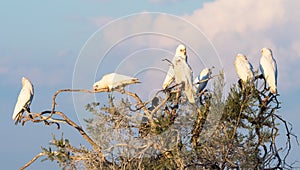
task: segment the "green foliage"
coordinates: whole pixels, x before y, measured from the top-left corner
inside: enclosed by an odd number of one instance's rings
[[[71,147],[70,143],[68,139],[64,139],[63,136],[59,139],[56,139],[55,135],[52,135],[53,138],[51,142],[50,141],[50,146],[52,146],[56,149],[54,149],[51,147],[47,148],[49,149],[43,147],[41,148],[43,152],[47,157],[41,161],[51,160],[49,161],[56,161],[60,167],[61,167],[64,169],[67,167],[71,167],[75,168],[75,166],[71,158],[72,153],[71,153],[69,148]]]

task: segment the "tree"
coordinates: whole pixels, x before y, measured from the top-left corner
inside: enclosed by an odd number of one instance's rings
[[[120,93],[123,98],[118,99],[112,94],[108,93],[108,104],[94,103],[87,104],[86,108],[95,117],[85,120],[87,127],[86,132],[63,113],[55,109],[56,97],[63,92],[107,93],[107,90],[94,91],[90,90],[74,90],[70,89],[58,90],[53,97],[51,110],[38,113],[30,113],[22,118],[23,124],[29,121],[36,123],[43,122],[47,125],[55,125],[59,128],[61,124],[66,124],[75,128],[91,145],[92,149],[83,146],[77,147],[71,145],[71,140],[62,137],[58,139],[54,136],[49,148],[43,147],[41,152],[20,169],[28,167],[42,155],[46,160],[55,161],[64,169],[74,169],[81,167],[88,169],[240,169],[292,169],[292,164],[288,164],[287,157],[291,149],[291,137],[297,138],[291,131],[292,127],[279,115],[280,103],[275,95],[269,93],[267,89],[258,89],[259,85],[263,83],[258,79],[253,82],[244,83],[241,87],[235,84],[231,86],[229,94],[224,96],[224,89],[225,83],[222,71],[213,81],[213,87],[210,91],[206,90],[197,95],[197,105],[190,105],[180,91],[178,84],[163,91],[158,91],[150,101],[142,101],[138,95],[132,92],[115,90],[115,93]],[[286,146],[278,146],[279,124],[283,124],[285,128],[284,134],[286,138]]]

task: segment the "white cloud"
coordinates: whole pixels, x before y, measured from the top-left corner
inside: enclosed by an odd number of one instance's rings
[[[273,26],[278,24],[282,24],[284,17],[283,0],[267,0],[263,1],[255,0],[247,0],[243,1],[235,0],[218,0],[213,2],[204,4],[203,8],[197,10],[191,15],[185,17],[194,23],[206,32],[207,32],[210,37],[214,37],[220,34],[228,33],[233,32],[242,34],[251,31],[263,31]]]
[[[296,9],[300,4],[298,1],[270,0],[261,1],[257,0],[250,1],[228,0],[217,0],[217,1],[205,4],[202,9],[198,9],[191,15],[184,16],[185,18],[195,24],[205,32],[215,45],[223,60],[227,77],[231,81],[235,80],[238,77],[230,75],[236,75],[232,65],[235,55],[239,52],[245,53],[256,68],[258,66],[260,55],[260,49],[265,46],[271,48],[278,63],[279,75],[279,87],[285,90],[291,88],[298,88],[300,85],[300,81],[296,81],[298,74],[289,74],[291,70],[290,66],[296,63],[300,64],[300,42],[299,35],[300,24],[299,20],[300,16]],[[300,68],[293,68],[294,73],[300,73]],[[294,83],[288,83],[292,81]]]
[[[167,62],[161,60],[167,58],[171,60],[179,43],[184,43],[188,49],[189,61],[196,75],[205,67],[217,66],[218,70],[222,68],[217,55],[212,45],[203,33],[182,17],[160,13],[149,13],[145,12],[140,14],[125,17],[111,22],[93,35],[93,37],[86,45],[82,52],[83,56],[80,56],[83,60],[77,63],[85,65],[80,73],[87,75],[82,77],[93,79],[95,74],[90,73],[97,73],[97,78],[109,72],[114,71],[129,75],[136,74],[146,67],[153,69],[152,71],[149,69],[139,77],[152,83],[143,83],[141,89],[161,88],[162,81],[165,75],[163,71],[167,71],[169,66]],[[94,47],[94,52],[87,46]],[[156,76],[148,76],[154,72]],[[164,69],[161,71],[154,71],[157,69]],[[157,78],[162,79],[159,82]]]
[[[110,26],[110,28],[104,31],[104,40],[113,44],[118,41],[127,36],[131,36],[136,33],[149,32],[154,32],[161,33],[161,37],[156,35],[150,36],[137,36],[131,39],[127,45],[133,52],[140,47],[153,47],[167,49],[171,51],[175,49],[176,45],[181,41],[188,46],[189,61],[196,75],[204,66],[209,67],[213,65],[218,65],[218,59],[209,41],[210,39],[220,56],[225,72],[228,83],[236,82],[237,76],[233,66],[234,58],[237,53],[244,53],[252,63],[255,68],[258,69],[261,48],[268,47],[272,49],[278,64],[279,74],[279,87],[285,90],[293,88],[298,88],[300,84],[296,74],[288,74],[291,70],[290,66],[300,62],[300,32],[300,21],[299,23],[300,14],[297,8],[300,4],[298,1],[273,0],[258,1],[260,0],[247,0],[243,1],[237,0],[217,0],[213,2],[205,3],[203,8],[196,10],[190,15],[186,15],[179,18],[162,14],[145,13],[141,15],[122,19]],[[182,20],[184,18],[200,29],[199,31],[186,21]],[[298,66],[294,72],[299,73],[300,69]],[[144,61],[146,62],[151,60],[151,58]],[[292,79],[294,83],[289,83]]]

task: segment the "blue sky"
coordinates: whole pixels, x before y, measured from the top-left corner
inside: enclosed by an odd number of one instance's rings
[[[59,135],[63,132],[65,137],[70,138],[75,146],[81,144],[88,145],[74,130],[66,126],[58,131],[53,127],[47,127],[29,123],[24,126],[15,126],[11,118],[12,113],[21,85],[21,76],[27,76],[33,82],[35,89],[35,95],[32,105],[32,111],[39,111],[49,109],[52,95],[55,90],[72,87],[73,75],[76,71],[76,62],[84,56],[79,53],[85,51],[84,44],[89,45],[92,35],[97,38],[107,36],[113,40],[126,35],[126,31],[145,29],[145,25],[154,26],[148,30],[158,30],[171,29],[170,34],[188,38],[180,38],[189,44],[190,62],[195,74],[202,69],[197,67],[197,54],[201,55],[202,65],[211,66],[216,60],[207,49],[208,42],[201,43],[207,38],[212,42],[220,59],[217,64],[224,66],[228,86],[237,79],[237,75],[234,71],[233,64],[235,55],[240,52],[246,54],[253,66],[257,68],[260,55],[259,50],[266,45],[272,49],[278,64],[279,74],[278,83],[282,108],[279,113],[294,125],[294,133],[300,134],[299,118],[297,104],[300,98],[300,81],[299,77],[300,69],[300,32],[300,26],[298,8],[300,2],[296,1],[272,0],[261,1],[255,0],[240,1],[236,0],[195,1],[189,0],[152,0],[144,1],[132,0],[128,1],[90,0],[69,0],[61,1],[57,0],[44,2],[36,0],[22,1],[8,0],[1,3],[0,10],[1,31],[0,36],[0,69],[1,83],[0,110],[3,116],[0,120],[2,139],[0,148],[2,157],[0,166],[6,169],[16,169],[24,164],[40,151],[40,146],[47,146],[52,133]],[[119,51],[112,51],[103,62],[97,61],[99,73],[95,70],[91,78],[98,79],[108,70],[113,70],[107,65],[121,62],[126,63],[123,58],[113,57],[125,55],[129,56],[136,51],[134,47],[139,45],[149,48],[160,48],[165,50],[155,50],[157,55],[165,55],[170,57],[175,46],[174,41],[167,38],[146,36],[141,38],[134,38],[118,45]],[[164,16],[160,15],[141,18],[129,18],[126,27],[114,27],[114,33],[105,32],[106,28],[113,27],[112,21],[116,19],[141,12],[160,12],[170,14],[165,21]],[[73,119],[77,120],[71,94],[63,94],[60,98],[58,108],[65,112]],[[199,35],[189,28],[188,25],[180,26],[174,16],[179,16],[195,26],[203,32]],[[55,163],[38,161],[29,169],[40,169],[46,166],[52,169],[56,167]],[[119,71],[137,72],[129,67],[131,63],[118,66]],[[167,69],[167,64],[162,64],[158,58],[159,62],[151,61],[156,68],[161,66],[162,70]],[[300,157],[300,147],[294,146],[292,158]],[[125,61],[134,61],[135,54]],[[152,54],[142,52],[137,54],[148,56]],[[156,89],[159,85],[159,81],[154,85]],[[195,48],[195,54],[191,50]],[[101,67],[104,62],[105,67]]]

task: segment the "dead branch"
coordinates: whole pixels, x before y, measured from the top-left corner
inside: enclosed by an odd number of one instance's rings
[[[50,114],[52,113],[52,115],[54,114],[58,115],[62,117],[66,123],[78,130],[78,132],[82,135],[85,140],[91,144],[94,150],[98,153],[100,157],[103,162],[109,164],[109,163],[105,158],[102,152],[100,147],[87,135],[83,129],[70,119],[62,112],[54,111],[56,112],[48,111],[44,111],[40,113],[32,115],[32,118],[27,117],[27,119],[23,121],[27,121],[30,120],[33,122],[40,122],[44,120],[40,119],[36,119],[34,118],[40,117],[44,114]],[[28,165],[26,167],[33,163],[39,156],[36,158],[31,160],[33,161]]]
[[[151,111],[151,116],[153,116],[164,104],[165,106],[165,104],[168,100],[170,98],[170,94],[168,91],[166,98],[156,107],[154,107],[156,108]]]
[[[143,110],[147,117],[151,125],[151,127],[155,127],[156,125],[153,120],[152,116],[150,112],[146,106],[145,103],[142,102],[142,101],[137,94],[127,91],[124,90],[123,93],[126,94],[134,98],[137,102],[137,103],[142,110]],[[122,93],[123,92],[119,91],[120,92]]]
[[[43,152],[40,153],[35,156],[27,163],[18,170],[23,170],[29,166],[36,161],[39,157],[47,155]]]
[[[45,118],[40,121],[43,121],[49,119],[55,111],[55,107],[57,103],[56,102],[56,98],[60,93],[65,92],[77,92],[92,93],[107,92],[108,92],[108,89],[93,90],[79,89],[60,89],[62,90],[57,90],[54,94],[52,98],[52,100],[51,113]]]

